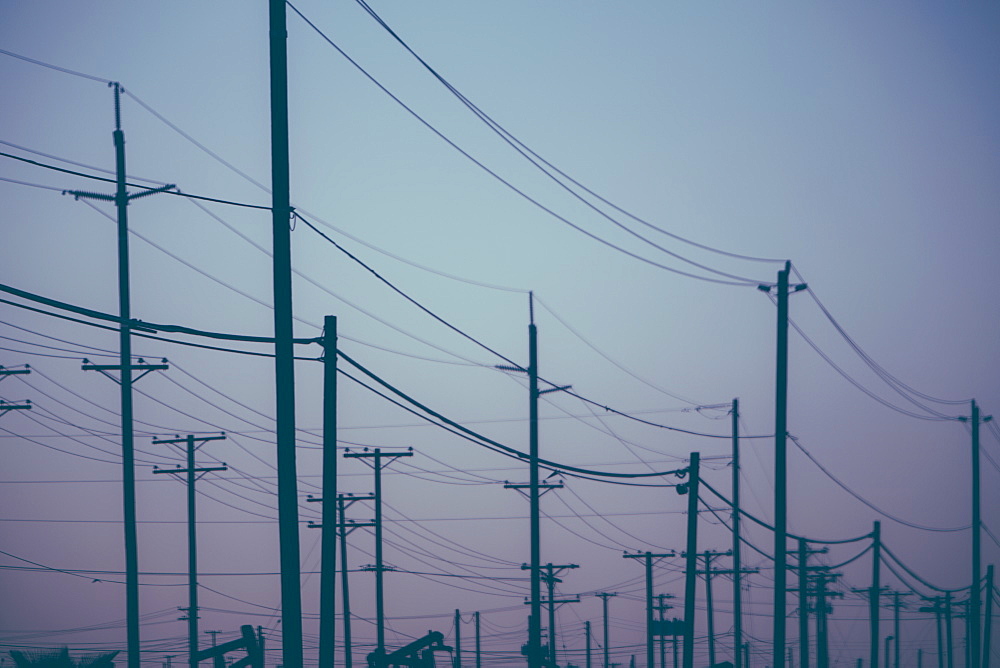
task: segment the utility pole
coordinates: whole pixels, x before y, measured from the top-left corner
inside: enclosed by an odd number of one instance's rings
[[[346,520],[346,509],[355,502],[376,499],[374,494],[361,495],[347,494],[338,494],[335,528],[339,530],[342,600],[343,616],[345,668],[352,668],[352,643],[350,602],[349,589],[349,573],[347,555],[347,536],[354,530],[358,528],[376,526],[374,521],[361,523]],[[313,502],[323,502],[323,498],[310,497],[306,501]],[[323,524],[319,524],[310,522],[308,528],[323,528]]]
[[[668,594],[660,594],[657,596],[658,602],[656,609],[659,613],[660,645],[660,664],[661,668],[666,668],[666,652],[665,648],[666,642],[666,633],[665,635],[666,625],[665,612],[675,606],[665,603],[665,599],[671,599],[676,598],[672,595]],[[673,635],[675,652],[674,653],[674,661],[676,665],[676,635]]]
[[[788,364],[788,307],[790,262],[786,261],[784,269],[778,272],[777,293],[777,327],[775,433],[775,519],[774,542],[775,568],[773,626],[773,668],[780,668],[785,656],[787,561],[784,557],[787,547],[787,416]],[[792,289],[796,292],[807,288],[806,284],[798,284]],[[762,285],[758,289],[770,293],[772,286]]]
[[[980,424],[992,420],[991,416],[981,417],[977,401],[971,400],[971,418],[960,418],[971,423],[971,459],[972,475],[971,494],[972,516],[972,579],[970,587],[968,637],[970,668],[980,668],[984,658],[981,654],[981,631],[982,627],[981,606],[981,587],[982,577],[981,554],[981,538],[982,524],[981,520],[980,455]]]
[[[690,456],[690,463],[688,469],[688,483],[684,486],[679,485],[676,489],[680,493],[687,493],[688,497],[686,550],[685,554],[686,562],[685,598],[684,607],[684,633],[683,668],[694,668],[694,638],[697,560],[697,535],[698,501],[700,473],[700,453],[694,451]]]
[[[382,515],[382,469],[397,458],[402,457],[408,457],[413,455],[412,449],[404,452],[384,453],[379,447],[370,452],[365,447],[363,452],[344,452],[344,458],[357,458],[366,463],[370,457],[373,461],[370,465],[374,472],[375,549],[376,563],[373,569],[376,573],[377,644],[376,651],[378,657],[385,656],[385,626],[383,573],[386,569],[383,562]],[[388,463],[383,463],[383,459],[387,459]]]
[[[901,637],[900,630],[900,616],[899,612],[902,607],[905,607],[905,603],[901,602],[900,598],[911,595],[907,592],[892,591],[888,594],[893,597],[894,623],[894,643],[893,668],[900,668],[900,641]]]
[[[987,566],[986,585],[985,590],[987,595],[984,625],[982,663],[982,668],[989,668],[990,660],[992,628],[994,589],[994,565]]]
[[[879,654],[878,649],[880,630],[880,601],[882,589],[880,583],[881,547],[881,540],[880,521],[874,521],[872,534],[873,546],[873,563],[872,584],[869,594],[870,636],[870,668],[879,668],[878,663]],[[888,668],[887,664],[884,668]]]
[[[455,637],[455,651],[453,663],[454,668],[461,668],[461,614],[459,609],[456,609],[454,615]]]
[[[919,612],[932,612],[935,616],[935,622],[937,646],[937,668],[944,668],[944,653],[942,623],[942,617],[943,609],[941,597],[936,596],[932,598],[926,598],[925,601],[931,602],[932,605],[919,608]]]
[[[828,567],[818,567],[819,571],[812,577],[816,587],[814,594],[817,600],[816,606],[817,616],[816,626],[817,630],[817,662],[818,668],[829,668],[829,648],[827,619],[830,609],[827,598],[840,598],[844,595],[839,592],[831,592],[827,590],[827,585],[837,579],[842,574],[829,572]]]
[[[954,668],[953,645],[952,603],[951,596],[951,592],[946,592],[944,597],[945,611],[944,609],[945,618],[946,650],[947,668]]]
[[[580,568],[576,564],[556,565],[549,563],[541,568],[547,572],[541,577],[546,581],[548,596],[546,601],[548,608],[549,646],[548,659],[552,667],[556,667],[556,635],[555,612],[556,606],[566,603],[575,603],[581,600],[577,597],[566,599],[556,599],[554,589],[556,583],[563,582],[558,576],[564,570]],[[530,566],[522,563],[521,570],[527,570]]]
[[[335,663],[336,601],[336,574],[338,480],[337,431],[337,317],[327,315],[324,319],[323,339],[323,443],[322,466],[322,517],[336,519],[321,530],[320,616],[319,625],[319,668],[333,668]]]
[[[828,548],[813,550],[808,549],[806,539],[799,537],[798,542],[797,558],[798,566],[799,626],[800,648],[800,668],[809,668],[809,636],[808,573],[810,569],[808,565],[808,556],[815,554],[824,554],[828,552]]]
[[[116,191],[114,195],[79,191],[64,191],[78,199],[95,199],[114,202],[116,206],[119,303],[119,366],[101,365],[100,370],[95,364],[93,369],[105,372],[114,369],[121,371],[119,379],[112,378],[120,387],[123,470],[123,518],[125,551],[127,668],[140,668],[139,588],[135,485],[135,473],[132,386],[134,381],[132,374],[131,331],[128,228],[127,206],[131,200],[174,189],[176,185],[167,185],[130,194],[127,189],[124,133],[121,126],[121,85],[115,82],[110,84],[114,92],[115,128],[113,135],[116,158]]]
[[[286,6],[285,0],[268,0],[269,16],[272,205],[273,311],[275,350],[276,440],[278,480],[278,498],[282,643],[282,668],[303,668],[303,650],[297,479],[295,441],[295,385],[294,368],[290,220],[291,216],[288,123],[287,45]]]
[[[481,646],[480,623],[480,612],[476,611],[474,614],[475,630],[475,646],[476,668],[481,668]]]
[[[226,471],[228,466],[207,467],[195,468],[195,451],[208,441],[225,440],[225,434],[217,436],[206,436],[196,437],[192,435],[170,439],[153,439],[152,444],[176,445],[182,443],[186,444],[186,468],[164,469],[154,468],[153,474],[161,474],[186,475],[187,493],[188,555],[189,585],[189,605],[187,611],[189,642],[189,668],[197,668],[198,664],[196,656],[198,652],[198,618],[197,549],[195,482],[209,472]]]
[[[530,510],[530,601],[529,636],[526,650],[529,668],[542,668],[545,660],[541,644],[541,572],[540,529],[540,497],[545,491],[562,485],[543,485],[539,480],[538,399],[544,394],[569,389],[570,386],[555,387],[539,390],[539,373],[537,347],[537,331],[534,321],[533,292],[529,292],[529,362],[527,368],[507,365],[496,365],[497,369],[528,374],[529,383],[529,485],[517,485],[505,484],[505,488],[523,489],[527,486]]]
[[[223,632],[217,630],[212,630],[204,632],[207,634],[212,636],[212,645],[213,647],[217,646],[217,635]]]
[[[734,623],[734,667],[742,668],[742,597],[741,564],[740,507],[740,463],[739,440],[739,398],[733,398],[731,414],[732,422],[732,512],[731,516],[732,530],[733,581]]]
[[[711,551],[706,550],[699,555],[705,559],[705,570],[695,572],[704,576],[706,585],[706,608],[708,632],[709,662],[709,666],[715,666],[714,610],[711,583],[713,573],[733,572],[731,571],[712,570],[711,565],[712,560],[720,556],[732,556],[732,551],[721,552]]]
[[[675,552],[655,554],[648,551],[634,554],[624,554],[623,558],[643,559],[645,567],[646,621],[646,646],[647,668],[654,668],[654,648],[653,585],[652,560],[677,556]]]
[[[600,592],[595,595],[602,598],[603,622],[603,668],[611,668],[609,646],[608,604],[608,599],[617,596],[617,593]]]
[[[585,656],[586,668],[592,668],[591,655],[591,623],[588,619],[585,623]]]

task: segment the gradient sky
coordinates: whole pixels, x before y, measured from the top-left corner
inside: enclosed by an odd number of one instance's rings
[[[912,388],[937,399],[978,400],[986,414],[1000,410],[998,269],[1000,7],[926,2],[861,3],[459,2],[372,2],[382,19],[452,85],[530,149],[611,203],[668,232],[732,254],[791,260],[810,290],[791,297],[792,320],[845,375],[904,415],[858,390],[793,331],[791,337],[789,431],[843,485],[895,519],[939,530],[970,523],[969,428],[949,417],[969,414],[969,404],[911,403],[880,380],[824,317],[816,298],[872,360]],[[599,403],[657,423],[723,436],[730,431],[726,403],[739,396],[744,436],[773,433],[775,308],[755,284],[773,282],[781,263],[740,260],[681,243],[587,196],[593,206],[683,259],[748,280],[735,287],[687,277],[616,252],[541,209],[530,198],[592,235],[648,260],[704,278],[720,278],[636,239],[532,166],[464,107],[354,2],[297,1],[295,6],[422,121],[385,94],[289,9],[292,202],[328,234],[426,307],[507,357],[527,362],[528,289],[535,291],[541,374]],[[31,364],[33,375],[4,379],[0,398],[32,401],[36,408],[0,417],[0,647],[124,648],[124,593],[116,385],[79,367],[82,357],[113,362],[116,334],[3,305],[0,365]],[[130,174],[210,197],[267,205],[270,197],[142,108],[137,99],[253,179],[269,184],[267,3],[0,1],[0,49],[124,85],[123,118]],[[229,440],[207,443],[198,460],[232,467],[199,483],[202,628],[233,638],[240,624],[263,625],[280,660],[271,361],[140,339],[135,352],[172,366],[139,382],[136,402],[144,655],[151,666],[184,652],[186,625],[176,620],[187,596],[184,487],[151,467],[174,465],[181,455],[150,437],[226,430]],[[387,561],[402,572],[387,574],[390,647],[435,628],[453,639],[453,610],[464,613],[462,636],[471,647],[471,613],[481,610],[488,665],[516,665],[526,623],[527,502],[502,484],[527,480],[526,467],[433,428],[345,379],[339,399],[342,445],[416,449],[386,472]],[[513,447],[527,450],[527,394],[523,380],[492,368],[501,360],[420,312],[300,222],[293,233],[296,335],[317,336],[324,316],[337,315],[345,353],[447,416]],[[130,206],[134,318],[258,336],[271,333],[270,257],[270,214],[158,194]],[[558,590],[582,600],[559,610],[559,644],[581,665],[584,620],[600,627],[600,591],[620,592],[610,605],[614,661],[643,660],[642,567],[621,552],[683,548],[686,499],[670,489],[639,489],[569,479],[544,499],[543,562],[579,564]],[[108,313],[117,310],[114,209],[61,196],[59,189],[109,190],[103,184],[2,158],[0,176],[57,190],[0,181],[4,237],[0,257],[3,284]],[[114,166],[112,93],[104,84],[0,54],[2,152],[91,173]],[[729,494],[728,442],[643,426],[554,392],[542,406],[541,454],[556,461],[624,472],[676,469],[696,450],[706,459],[705,481]],[[823,540],[862,536],[880,519],[885,543],[915,573],[938,588],[963,588],[970,579],[970,532],[917,530],[879,513],[848,493],[789,442],[790,531]],[[319,492],[321,366],[305,360],[297,366],[303,571],[318,569],[318,508],[304,497]],[[755,667],[768,664],[772,574],[767,558],[748,549],[747,625]],[[744,501],[749,513],[773,522],[773,439],[744,440]],[[834,607],[832,658],[844,666],[868,655],[864,601],[850,593]],[[1000,537],[1000,449],[993,431],[983,428],[983,521]],[[932,618],[908,610],[902,635],[904,656],[934,652]],[[730,656],[732,588],[720,577],[715,590],[720,657]],[[318,575],[303,576],[308,664],[315,665]],[[372,574],[352,575],[352,612],[373,619]],[[681,595],[682,564],[674,558],[657,567],[655,592]],[[343,491],[369,493],[371,471],[352,459],[341,464]],[[702,515],[702,549],[726,550],[729,532],[708,512]],[[351,569],[373,562],[371,535],[351,535]],[[869,586],[866,557],[843,569],[842,590]],[[817,561],[836,565],[863,550],[864,542],[834,547]],[[749,541],[770,554],[771,533],[748,525]],[[926,586],[885,573],[889,586],[932,594]],[[373,643],[374,626],[358,620],[353,627],[358,644]],[[524,195],[516,193],[435,134],[429,125]],[[984,534],[983,564],[996,563],[1000,545]],[[22,570],[32,562],[83,574]]]

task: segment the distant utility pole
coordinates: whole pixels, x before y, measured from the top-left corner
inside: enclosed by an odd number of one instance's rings
[[[808,587],[809,581],[808,574],[809,570],[808,557],[814,554],[824,554],[828,552],[828,548],[813,550],[808,549],[806,539],[799,537],[798,542],[797,558],[799,610],[800,668],[809,668],[809,605],[808,601],[809,593]]]
[[[595,595],[602,598],[603,624],[603,668],[611,668],[609,646],[608,604],[608,599],[617,596],[617,593],[600,592]]]
[[[937,647],[937,668],[944,668],[944,648],[942,624],[943,608],[941,596],[936,596],[931,598],[925,598],[924,600],[932,603],[932,605],[918,608],[920,612],[930,612],[935,614],[935,623]]]
[[[343,619],[345,668],[352,668],[352,639],[349,585],[349,574],[347,554],[347,536],[355,529],[365,527],[374,527],[376,522],[357,522],[353,520],[346,520],[346,509],[355,502],[362,501],[375,500],[375,494],[358,495],[350,494],[338,494],[337,499],[337,523],[333,526],[339,530]],[[318,528],[323,529],[323,524],[310,522],[307,528]],[[306,501],[323,503],[323,498],[310,497]]]
[[[31,402],[26,400],[17,402],[11,402],[0,400],[0,417],[12,410],[31,410]],[[29,365],[25,364],[24,368],[12,369],[0,365],[0,382],[11,375],[26,375],[31,373]]]
[[[537,330],[534,322],[533,293],[529,293],[529,362],[527,368],[507,365],[495,365],[499,369],[527,374],[529,381],[529,483],[525,485],[504,485],[508,488],[527,488],[530,508],[530,599],[529,636],[526,650],[529,668],[543,668],[545,658],[541,643],[541,572],[540,529],[540,498],[544,491],[561,485],[543,485],[539,480],[538,400],[540,396],[552,392],[566,390],[571,386],[554,387],[539,391],[539,376],[537,346]]]
[[[694,639],[697,559],[697,536],[698,504],[700,473],[700,453],[694,451],[690,456],[690,463],[688,469],[688,482],[684,485],[677,485],[676,490],[680,493],[686,493],[688,497],[686,550],[685,554],[686,562],[685,569],[686,575],[685,584],[683,668],[694,668]]]
[[[585,662],[586,668],[592,668],[591,655],[591,623],[588,619],[585,623]]]
[[[198,605],[197,557],[196,505],[195,482],[207,473],[227,470],[227,465],[195,468],[195,451],[208,441],[225,440],[225,434],[216,436],[199,436],[191,435],[169,439],[153,439],[152,444],[176,445],[182,443],[186,445],[186,468],[164,469],[154,468],[153,474],[185,475],[187,487],[188,560],[189,580],[189,602],[187,613],[189,644],[189,668],[197,668],[199,610]]]
[[[454,615],[455,637],[455,648],[453,664],[454,668],[461,668],[462,665],[461,660],[461,613],[459,609],[456,609]]]
[[[655,607],[659,614],[660,644],[660,668],[666,668],[666,652],[665,648],[666,642],[666,635],[665,631],[666,623],[665,612],[673,608],[673,605],[665,603],[665,599],[672,599],[676,596],[668,594],[657,594],[658,605]],[[673,640],[673,648],[674,664],[675,668],[677,663],[677,652],[676,635],[671,633]]]
[[[721,552],[713,551],[705,551],[699,554],[705,561],[705,570],[695,572],[704,575],[706,586],[706,595],[709,659],[709,666],[715,666],[715,655],[714,610],[711,582],[713,574],[732,573],[732,571],[725,571],[710,568],[712,560],[721,556],[732,556],[732,551]]]
[[[382,513],[382,469],[397,458],[413,456],[412,449],[404,452],[384,452],[379,448],[374,448],[371,452],[365,447],[363,452],[353,452],[349,451],[344,453],[344,458],[357,458],[369,465],[374,471],[374,507],[375,517],[374,521],[376,562],[373,569],[376,574],[377,645],[375,650],[379,659],[385,655],[385,626],[383,573],[386,569],[383,562]],[[368,464],[367,459],[374,460]]]
[[[981,539],[982,523],[981,519],[980,454],[980,424],[991,420],[992,416],[981,416],[977,401],[971,400],[971,418],[960,418],[971,423],[971,450],[972,480],[971,490],[972,514],[972,578],[970,587],[968,637],[970,668],[981,668],[983,661],[988,660],[981,654],[982,638],[981,591],[982,577],[981,554]]]
[[[900,642],[901,638],[900,621],[900,609],[907,606],[899,599],[912,594],[908,592],[891,591],[889,594],[893,599],[892,605],[894,613],[894,643],[893,668],[900,668]],[[889,668],[887,664],[886,668]]]
[[[322,512],[322,518],[336,518],[338,497],[337,417],[337,317],[325,316],[322,340],[324,373],[323,394]],[[319,668],[333,668],[335,664],[336,594],[336,572],[337,528],[335,520],[321,530],[320,618],[319,625]]]
[[[990,564],[987,568],[986,583],[985,589],[987,596],[984,626],[982,661],[982,668],[989,668],[991,647],[994,592],[994,565]]]
[[[476,611],[474,614],[475,632],[475,646],[476,668],[481,668],[481,640],[480,617],[480,612]]]
[[[827,585],[836,580],[842,574],[829,572],[828,567],[819,567],[820,571],[811,576],[816,588],[812,595],[817,599],[816,607],[817,619],[816,623],[817,633],[817,662],[818,668],[829,668],[829,653],[828,614],[832,611],[827,600],[831,598],[840,598],[844,595],[839,592],[832,592],[827,589]]]
[[[786,629],[787,561],[784,556],[787,548],[787,403],[788,379],[788,307],[790,262],[786,261],[784,269],[778,272],[777,293],[777,329],[775,431],[775,519],[774,542],[775,567],[773,623],[773,647],[772,658],[774,668],[780,668],[785,658]],[[774,285],[759,285],[760,290],[770,293]],[[792,291],[797,292],[807,288],[806,284],[795,285]]]
[[[655,554],[648,551],[631,554],[624,554],[622,558],[643,559],[645,568],[646,612],[646,651],[648,668],[655,668],[654,654],[653,580],[652,567],[653,559],[667,558],[676,556],[675,552]]]
[[[734,667],[742,668],[742,596],[741,563],[740,506],[740,468],[739,445],[739,398],[733,398],[731,411],[732,451],[731,470],[732,476],[732,511],[731,515],[732,533],[734,629]]]
[[[111,84],[114,91],[115,127],[113,135],[116,157],[116,191],[114,195],[79,191],[64,191],[78,199],[94,199],[114,202],[117,210],[117,237],[119,304],[119,366],[102,365],[101,371],[115,369],[120,371],[120,379],[113,379],[120,384],[123,470],[123,516],[125,552],[127,668],[140,668],[140,641],[138,559],[136,514],[132,388],[133,381],[132,372],[131,331],[128,228],[127,207],[131,200],[174,189],[175,184],[131,193],[127,191],[124,135],[121,125],[121,85],[116,82]]]
[[[555,584],[563,581],[557,576],[565,570],[580,568],[576,564],[556,565],[549,563],[540,568],[546,572],[541,577],[546,582],[548,595],[546,600],[548,611],[549,643],[549,661],[552,667],[557,666],[556,657],[556,637],[557,633],[555,619],[555,612],[557,605],[568,603],[575,603],[581,601],[578,597],[559,599],[555,598]],[[526,564],[522,564],[522,571],[531,567]]]

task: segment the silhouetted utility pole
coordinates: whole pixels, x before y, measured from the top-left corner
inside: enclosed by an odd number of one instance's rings
[[[870,632],[870,661],[871,668],[878,668],[878,662],[879,654],[878,649],[880,633],[880,602],[882,590],[880,582],[881,550],[881,540],[880,521],[874,521],[872,534],[873,548],[872,585],[869,592]]]
[[[901,597],[909,596],[911,592],[904,592],[892,591],[888,593],[893,599],[892,605],[894,613],[894,637],[895,639],[893,661],[893,668],[900,668],[900,641],[901,637],[900,626],[900,609],[905,606],[905,602],[900,601]],[[887,664],[886,668],[889,668]]]
[[[840,598],[844,595],[839,592],[830,592],[826,586],[842,574],[829,572],[828,567],[818,567],[821,569],[812,578],[816,588],[813,594],[816,598],[817,628],[817,662],[818,668],[829,668],[829,649],[827,620],[830,609],[827,599],[832,598]]]
[[[688,493],[688,508],[686,549],[685,553],[686,563],[685,569],[686,575],[685,586],[683,668],[694,668],[694,642],[697,554],[697,535],[698,501],[700,473],[700,453],[694,452],[690,454],[687,485],[677,485],[678,493]]]
[[[994,592],[994,565],[990,564],[987,568],[986,583],[985,589],[987,596],[984,624],[982,660],[982,668],[989,668],[990,660],[992,629],[993,606]]]
[[[337,317],[325,316],[322,340],[324,372],[323,399],[322,518],[337,518],[338,489],[337,423]],[[319,627],[319,668],[332,668],[335,664],[337,525],[334,521],[321,530],[320,614]]]
[[[942,623],[943,607],[941,597],[936,596],[931,598],[925,598],[924,600],[932,603],[932,605],[918,608],[920,612],[930,612],[935,614],[935,621],[937,648],[937,668],[944,668],[944,649]]]
[[[113,134],[116,157],[116,191],[114,195],[80,191],[64,191],[76,198],[112,201],[116,204],[119,302],[119,366],[101,365],[103,371],[115,369],[121,372],[120,379],[111,378],[120,385],[122,432],[123,476],[123,516],[125,551],[127,668],[140,668],[140,650],[138,556],[136,520],[132,386],[131,321],[130,306],[129,259],[127,206],[131,200],[174,189],[174,184],[129,194],[126,182],[125,141],[121,125],[121,85],[115,81],[111,85],[114,91],[115,127]]]
[[[382,490],[381,473],[382,469],[397,458],[413,456],[413,451],[384,453],[380,448],[375,448],[372,452],[365,448],[363,452],[345,452],[344,457],[349,458],[357,458],[366,463],[369,458],[373,460],[370,465],[374,472],[375,549],[376,563],[373,569],[366,568],[365,570],[375,570],[376,576],[377,647],[375,651],[381,658],[385,653],[385,629],[383,573],[386,569],[383,562],[382,515]],[[389,460],[383,464],[383,459]]]
[[[788,307],[790,262],[786,262],[784,269],[778,272],[777,293],[777,330],[775,428],[775,519],[774,542],[775,568],[773,624],[773,666],[777,668],[781,666],[785,656],[787,561],[784,557],[787,547],[787,405],[788,373]],[[799,284],[792,289],[796,292],[807,288],[806,284]],[[760,285],[761,291],[770,292],[773,286]]]
[[[289,164],[286,6],[285,0],[268,0],[269,14],[272,207],[273,311],[275,347],[276,442],[277,458],[282,645],[282,668],[303,668],[303,652],[297,481],[295,439],[295,400],[290,222],[291,217]]]
[[[591,655],[591,623],[588,619],[585,623],[585,656],[586,668],[592,668]]]
[[[732,424],[732,512],[731,516],[732,532],[734,628],[734,667],[742,668],[742,596],[741,563],[740,506],[740,468],[739,445],[739,398],[734,398],[732,402],[731,416]]]
[[[538,383],[539,377],[537,347],[537,330],[534,322],[533,293],[529,293],[529,362],[527,368],[507,365],[495,365],[499,369],[527,374],[529,381],[529,483],[525,485],[505,484],[506,488],[520,489],[527,488],[530,508],[530,599],[529,636],[526,650],[529,668],[542,668],[545,658],[541,643],[541,576],[540,527],[540,498],[544,491],[563,485],[540,485],[539,474],[538,401],[541,395],[567,389],[571,386],[554,387],[539,391]]]
[[[226,471],[226,466],[207,467],[195,468],[195,451],[207,442],[226,439],[226,435],[212,436],[199,436],[189,435],[183,438],[179,437],[171,439],[155,439],[151,442],[155,445],[162,444],[169,445],[186,444],[186,468],[164,469],[154,468],[153,474],[162,474],[185,475],[187,487],[188,560],[189,580],[189,604],[187,612],[189,639],[189,668],[197,668],[198,664],[196,656],[198,652],[198,611],[197,555],[196,505],[195,482],[209,472]]]
[[[982,627],[981,604],[982,569],[981,564],[981,533],[982,527],[980,505],[981,500],[980,485],[980,423],[992,420],[991,416],[981,417],[977,401],[971,400],[971,418],[960,418],[970,422],[972,446],[971,450],[972,480],[971,490],[972,512],[972,579],[970,587],[968,637],[970,668],[981,668],[982,661],[981,648],[981,631]]]
[[[659,624],[660,648],[660,664],[661,668],[666,668],[666,652],[665,648],[666,644],[666,623],[665,612],[675,606],[665,603],[665,599],[671,599],[676,598],[672,595],[668,594],[660,594],[657,596],[658,604],[656,608],[659,614],[658,620]],[[674,643],[674,662],[676,665],[676,635],[673,635]]]
[[[809,611],[808,598],[809,594],[808,587],[809,580],[808,575],[809,570],[808,563],[808,557],[813,554],[824,554],[828,552],[828,548],[813,550],[808,549],[806,539],[799,537],[798,542],[797,558],[799,610],[800,668],[809,668]]]
[[[455,643],[453,664],[454,668],[461,668],[461,614],[459,609],[456,609],[454,615],[455,637]]]
[[[481,668],[481,641],[480,618],[480,612],[476,611],[474,614],[475,630],[475,646],[476,668]]]
[[[617,593],[600,592],[595,595],[602,598],[603,624],[603,668],[611,668],[610,658],[609,641],[608,608],[608,599],[617,595]]]
[[[953,639],[952,606],[951,592],[946,592],[944,599],[945,630],[946,640],[946,652],[947,668],[954,668]]]
[[[654,668],[654,646],[653,587],[652,560],[677,556],[675,552],[656,554],[647,551],[634,554],[624,554],[623,558],[643,559],[645,568],[646,612],[646,646],[647,668]]]
[[[563,582],[558,576],[564,570],[580,568],[576,564],[556,565],[549,563],[541,567],[545,572],[541,577],[546,582],[548,595],[546,601],[548,609],[549,645],[549,661],[552,667],[557,666],[556,657],[556,631],[555,614],[556,606],[566,603],[574,603],[579,602],[580,598],[555,599],[555,583]],[[525,570],[530,567],[524,563],[521,568]]]
[[[722,552],[710,551],[705,551],[699,554],[705,561],[705,570],[701,571],[696,571],[697,574],[704,575],[706,586],[706,597],[708,636],[709,660],[709,666],[715,666],[714,612],[711,583],[712,575],[716,573],[720,574],[724,571],[718,570],[713,570],[711,567],[712,560],[720,556],[731,556],[731,551]]]

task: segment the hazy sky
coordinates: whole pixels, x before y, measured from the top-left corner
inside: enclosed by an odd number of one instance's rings
[[[371,3],[382,19],[452,86],[536,155],[562,171],[544,174],[459,102],[355,2],[299,0],[294,5],[361,67],[368,77],[288,9],[292,201],[309,221],[441,318],[511,359],[527,362],[528,289],[535,292],[541,374],[598,403],[657,424],[721,436],[729,434],[728,401],[740,397],[744,436],[773,434],[775,308],[755,285],[774,281],[781,262],[738,259],[679,241],[674,235],[743,257],[789,259],[811,289],[791,297],[791,317],[828,361],[793,329],[790,344],[790,433],[831,475],[881,513],[845,491],[789,442],[790,531],[820,540],[864,536],[881,519],[885,544],[911,570],[936,588],[961,588],[970,578],[970,531],[927,531],[970,524],[970,436],[959,415],[977,398],[986,414],[1000,410],[998,273],[1000,8],[944,3],[495,2]],[[0,648],[123,649],[125,633],[117,385],[80,367],[83,357],[114,363],[116,334],[3,304],[0,364],[32,366],[32,375],[3,379],[0,398],[35,405],[0,417]],[[0,49],[122,85],[129,174],[200,195],[267,206],[270,162],[267,14],[264,0],[154,3],[0,0]],[[143,662],[185,652],[186,554],[184,486],[151,470],[180,462],[180,451],[151,443],[152,436],[226,431],[230,438],[205,444],[198,463],[228,462],[230,470],[199,481],[201,628],[232,638],[241,624],[263,625],[277,662],[280,637],[271,360],[137,339],[136,353],[171,365],[136,384]],[[527,467],[427,424],[344,378],[340,394],[341,445],[415,449],[385,472],[387,583],[390,647],[435,629],[454,640],[453,610],[463,611],[464,652],[471,652],[471,613],[480,610],[487,665],[519,665],[526,624],[527,501],[502,483],[527,481]],[[338,315],[343,351],[421,402],[511,447],[527,450],[527,391],[522,378],[492,368],[503,360],[424,314],[299,221],[293,232],[296,335],[317,336],[325,315]],[[158,194],[130,206],[133,316],[148,321],[266,337],[271,331],[270,214]],[[612,660],[644,663],[643,568],[622,551],[683,549],[686,500],[671,489],[625,487],[567,478],[565,488],[544,496],[542,562],[578,564],[558,589],[582,601],[559,609],[558,648],[583,665],[584,621],[592,621],[600,648],[600,592],[611,592]],[[108,185],[2,158],[0,179],[2,284],[103,312],[117,310],[114,208],[60,195],[64,188],[110,192]],[[1,55],[0,151],[93,175],[114,167],[112,92],[104,83]],[[696,450],[706,459],[705,481],[729,494],[728,442],[644,425],[555,392],[542,404],[541,454],[558,462],[624,472],[676,469]],[[296,367],[307,663],[315,666],[319,533],[304,526],[321,518],[305,497],[319,492],[322,365],[305,360]],[[843,567],[830,650],[841,666],[867,656],[866,607],[850,589],[869,586],[870,558]],[[771,562],[748,547],[747,629],[755,667],[769,664]],[[744,440],[743,495],[748,513],[773,522],[773,439]],[[1000,447],[988,424],[982,434],[983,521],[1000,538]],[[374,641],[373,575],[350,576],[358,661]],[[904,611],[903,662],[934,653],[932,617]],[[731,584],[715,579],[719,658],[731,657]],[[820,303],[873,362],[916,392],[896,392],[879,378],[824,316]],[[683,594],[682,562],[668,558],[655,569],[656,593]],[[701,549],[730,548],[729,531],[708,511],[701,513]],[[356,460],[341,463],[343,491],[371,492],[371,471]],[[350,569],[373,563],[373,537],[362,529],[350,536]],[[834,546],[816,562],[839,565],[868,544]],[[932,595],[927,585],[882,571],[890,587]],[[767,530],[747,525],[747,540],[770,555],[774,541]],[[983,534],[984,566],[1000,556],[997,540]],[[228,169],[177,129],[244,173]],[[352,517],[367,521],[371,510],[356,503]],[[318,359],[315,344],[297,352]]]

